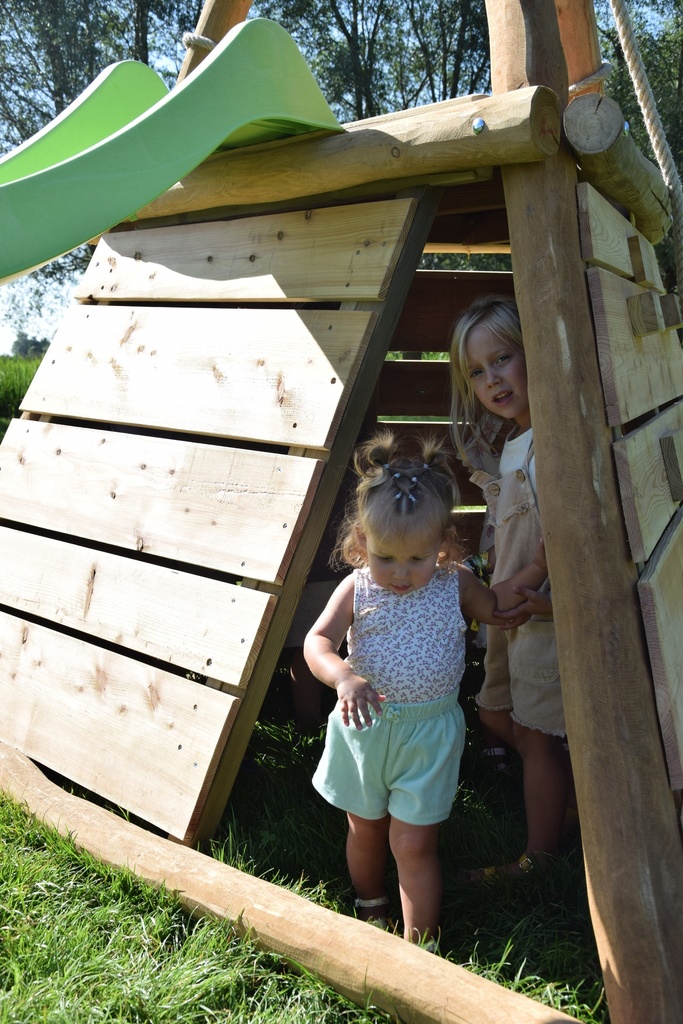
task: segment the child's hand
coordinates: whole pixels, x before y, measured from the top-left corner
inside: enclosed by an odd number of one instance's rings
[[[548,592],[534,590],[527,587],[518,586],[514,588],[514,592],[524,598],[520,604],[506,611],[494,611],[494,618],[500,619],[499,628],[507,630],[519,627],[525,623],[533,616],[552,618],[553,613],[551,596]]]
[[[357,730],[362,730],[364,722],[367,727],[372,727],[372,718],[369,712],[371,706],[380,717],[382,713],[381,704],[386,698],[379,694],[364,678],[353,675],[337,685],[336,689],[343,722],[345,726],[349,726],[352,720]]]

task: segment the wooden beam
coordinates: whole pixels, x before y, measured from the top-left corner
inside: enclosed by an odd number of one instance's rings
[[[346,125],[344,134],[305,136],[265,145],[230,151],[210,158],[179,183],[137,213],[139,219],[156,218],[219,207],[283,201],[293,198],[319,195],[379,181],[393,181],[393,191],[404,180],[456,174],[461,171],[503,164],[542,160],[557,150],[560,133],[560,119],[556,97],[551,90],[530,88],[499,97],[483,96],[465,97]],[[485,127],[477,133],[472,126],[480,119]]]
[[[580,164],[580,176],[608,198],[624,207],[633,215],[636,227],[654,245],[662,239],[671,227],[671,202],[669,192],[658,167],[642,155],[627,129],[621,109],[614,100],[591,93],[576,97],[564,112],[563,122],[567,139]]]
[[[576,93],[602,93],[604,89],[604,79],[599,78],[595,81],[582,84],[595,75],[602,66],[602,59],[593,4],[592,0],[555,0],[555,4],[562,48],[565,60],[570,90]]]
[[[640,613],[635,593],[636,573],[629,557],[603,404],[573,196],[576,185],[575,161],[565,149],[542,163],[503,168],[516,291],[525,339],[540,504],[552,585],[564,705],[578,797],[591,913],[613,1024],[640,1024],[645,1020],[677,1024],[683,1019],[683,933],[680,927],[680,907],[683,901],[683,850],[664,761]],[[553,0],[487,0],[494,93],[541,83],[566,96],[566,71]]]
[[[520,1022],[527,1024],[576,1024],[574,1018],[503,987],[386,932],[317,905],[291,891],[238,870],[229,865],[152,834],[98,806],[61,790],[20,752],[0,743],[0,790],[28,808],[34,816],[106,864],[128,869],[149,883],[176,893],[181,904],[192,916],[228,919],[239,936],[248,937],[261,948],[281,956],[287,963],[311,973],[361,1007],[376,1006],[407,1024],[498,1024]]]
[[[683,501],[683,428],[662,436],[661,441],[662,454],[672,499],[676,501]]]
[[[677,438],[683,466],[683,399],[615,441],[613,447],[619,480],[624,515],[632,556],[635,562],[646,563],[677,509],[676,501],[683,500],[683,494],[678,497],[675,445]]]
[[[654,680],[657,705],[672,788],[680,790],[683,785],[683,651],[680,640],[683,627],[683,605],[680,599],[680,585],[683,574],[683,510],[679,509],[666,530],[638,582],[638,587]]]
[[[195,31],[196,35],[204,37],[218,43],[228,32],[231,28],[245,20],[250,9],[252,0],[205,0]],[[176,84],[180,84],[201,62],[210,51],[197,45],[188,47]]]

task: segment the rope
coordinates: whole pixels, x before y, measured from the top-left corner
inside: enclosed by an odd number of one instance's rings
[[[653,94],[649,84],[626,5],[624,0],[610,0],[619,37],[653,149],[665,182],[671,194],[674,251],[678,294],[683,295],[683,188],[656,106]]]
[[[567,93],[571,96],[588,86],[602,82],[612,72],[612,65],[608,62],[602,61],[600,67],[592,74],[576,83],[570,85]]]
[[[186,49],[198,49],[210,51],[217,45],[216,42],[208,37],[192,32],[183,33],[182,42]]]

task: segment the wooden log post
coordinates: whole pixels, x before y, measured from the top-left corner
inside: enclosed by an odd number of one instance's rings
[[[595,77],[603,65],[593,5],[593,0],[554,0],[556,9],[561,43],[566,65],[569,89],[575,95],[586,93],[596,93],[600,95],[604,94],[604,77]]]
[[[636,228],[653,244],[659,242],[671,227],[671,202],[668,189],[657,166],[642,154],[626,129],[622,111],[614,100],[594,94],[585,94],[572,101],[565,111],[563,120],[567,139],[579,162],[581,179],[587,181],[608,198],[625,207],[634,216]]]
[[[613,1024],[678,1024],[683,1018],[683,929],[679,926],[683,892],[683,853],[674,803],[669,790],[636,591],[636,572],[628,551],[601,389],[584,269],[580,253],[575,194],[576,173],[574,160],[564,148],[543,163],[503,167],[515,286],[524,331],[537,466],[539,502],[545,530],[569,743],[577,788],[591,913]],[[548,85],[565,101],[567,79],[553,0],[487,0],[494,94],[536,83]]]
[[[250,9],[252,0],[205,0],[195,31],[195,35],[203,37],[217,43],[236,25],[245,20]],[[194,70],[208,54],[211,50],[195,45],[188,48],[177,79],[177,85]]]

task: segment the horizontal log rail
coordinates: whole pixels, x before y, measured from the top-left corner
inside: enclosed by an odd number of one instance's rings
[[[560,135],[559,103],[554,92],[544,87],[526,87],[498,97],[482,96],[464,97],[349,124],[342,135],[313,135],[214,155],[184,179],[137,213],[137,219],[160,218],[216,208],[281,202],[343,191],[384,181],[392,183],[394,190],[405,182],[478,171],[503,164],[517,164],[543,160],[557,151]]]
[[[591,93],[577,97],[564,112],[564,126],[568,141],[580,164],[580,178],[588,182],[609,199],[622,205],[633,215],[636,227],[653,244],[659,242],[671,227],[671,202],[668,189],[657,166],[641,153],[627,130],[621,109],[614,100]]]

